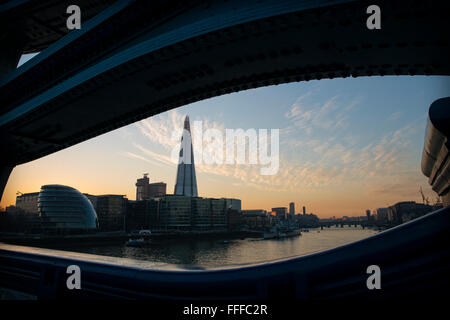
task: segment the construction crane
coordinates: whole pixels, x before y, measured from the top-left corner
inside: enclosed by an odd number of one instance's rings
[[[423,203],[424,204],[429,205],[429,200],[427,196],[426,198],[423,192],[421,185],[420,187],[420,193],[422,197]]]

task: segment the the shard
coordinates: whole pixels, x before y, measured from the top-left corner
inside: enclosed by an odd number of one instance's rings
[[[190,127],[189,118],[187,115],[184,121],[184,128],[183,133],[181,138],[181,142],[177,175],[174,193],[176,195],[181,195],[194,197],[198,197],[197,184],[195,170],[194,158],[191,134]]]

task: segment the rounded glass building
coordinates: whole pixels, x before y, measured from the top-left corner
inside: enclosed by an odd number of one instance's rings
[[[82,194],[77,190],[71,187],[60,185],[45,185],[41,187],[38,199],[38,207],[43,229],[52,233],[72,233],[93,231],[98,229],[98,222],[97,215],[93,206],[86,196]]]

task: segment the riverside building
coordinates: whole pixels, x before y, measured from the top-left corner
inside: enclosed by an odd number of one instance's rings
[[[43,230],[48,233],[58,234],[69,233],[84,233],[94,231],[98,229],[98,222],[97,215],[93,206],[86,196],[82,194],[77,190],[69,186],[57,185],[43,185],[39,193],[38,204],[39,214],[41,218]]]

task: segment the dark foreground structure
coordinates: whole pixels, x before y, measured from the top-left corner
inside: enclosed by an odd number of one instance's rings
[[[399,301],[433,299],[441,299],[443,290],[450,285],[450,253],[446,240],[450,231],[450,208],[447,207],[405,224],[360,241],[333,249],[297,258],[259,265],[220,270],[190,270],[189,266],[167,266],[170,270],[152,270],[130,265],[123,267],[121,259],[115,257],[113,262],[107,262],[95,256],[0,244],[0,287],[7,288],[30,294],[42,299],[68,298],[87,299],[130,299],[145,298],[181,300],[267,300],[297,300],[313,302],[321,302],[343,300],[374,300]],[[82,288],[78,290],[67,290],[67,267],[74,264],[80,266]],[[369,290],[365,284],[369,276],[366,272],[369,265],[378,265],[381,270],[381,290]]]
[[[450,206],[450,97],[436,100],[431,106],[430,105],[424,148],[422,156],[422,171],[425,176],[429,177],[429,183],[433,189],[442,199],[444,206]]]

